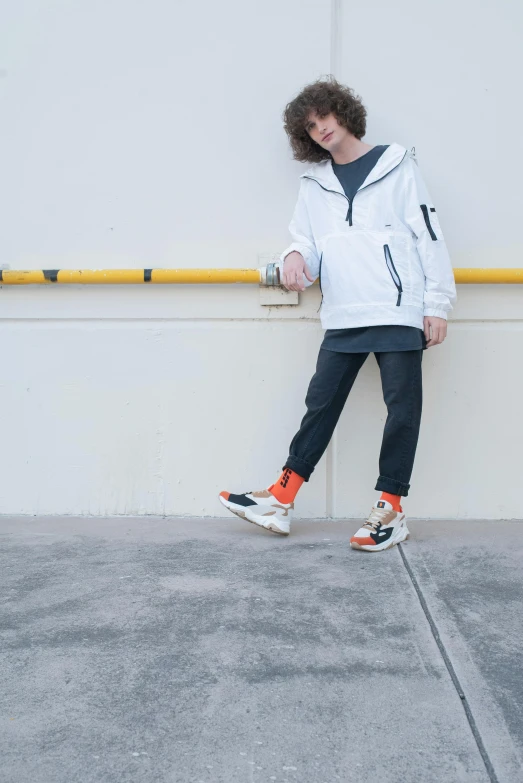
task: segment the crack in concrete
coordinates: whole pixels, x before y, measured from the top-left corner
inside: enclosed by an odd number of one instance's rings
[[[466,717],[491,783],[500,783],[484,744],[469,703],[460,682],[445,646],[443,642],[420,585],[408,561],[402,545],[398,543],[398,549],[405,568],[415,590],[437,646],[448,671],[452,682],[463,706]]]

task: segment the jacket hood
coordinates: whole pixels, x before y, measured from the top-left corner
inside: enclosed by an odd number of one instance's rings
[[[396,143],[392,143],[379,158],[376,164],[362,184],[362,188],[378,180],[379,180],[399,165],[408,153],[406,148]],[[301,175],[302,178],[313,179],[317,181],[326,189],[342,192],[339,180],[333,171],[331,158],[312,165],[310,168]]]

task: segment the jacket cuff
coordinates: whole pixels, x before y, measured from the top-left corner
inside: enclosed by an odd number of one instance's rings
[[[300,243],[292,243],[281,255],[278,264],[280,271],[280,277],[282,273],[284,265],[284,261],[287,255],[294,251],[299,252],[302,256],[310,271],[312,276],[317,279],[319,272],[314,267],[314,257],[310,249],[306,246]],[[314,284],[310,281],[303,274],[303,280],[305,288],[309,287]]]
[[[307,247],[299,243],[293,243],[287,248],[283,252],[280,257],[280,260],[282,267],[286,256],[293,252],[299,252],[302,256],[307,264],[310,265],[311,252]]]
[[[432,308],[424,308],[424,316],[436,317],[441,318],[447,321],[447,311],[442,309]]]

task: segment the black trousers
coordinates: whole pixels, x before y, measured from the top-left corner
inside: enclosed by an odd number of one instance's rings
[[[398,495],[407,496],[418,440],[422,408],[422,350],[374,353],[379,366],[384,400],[388,411],[379,460],[379,476],[375,489]],[[288,467],[308,481],[315,467],[326,449],[358,373],[369,354],[365,353],[345,353],[330,351],[322,348],[319,353],[316,371],[310,383],[306,397],[307,411],[295,436],[290,444],[289,455],[284,467]]]

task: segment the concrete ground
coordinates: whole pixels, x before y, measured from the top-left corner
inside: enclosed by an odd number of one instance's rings
[[[375,555],[350,550],[348,543],[355,522],[295,522],[292,536],[284,540],[233,517],[225,519],[143,519],[7,518],[0,519],[0,598],[2,602],[0,664],[0,778],[3,783],[119,783],[139,781],[166,783],[335,783],[478,783],[523,781],[523,522],[412,522],[412,538],[399,548]]]

